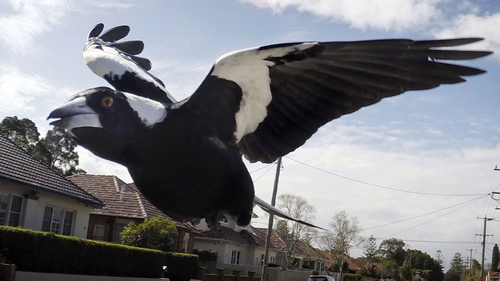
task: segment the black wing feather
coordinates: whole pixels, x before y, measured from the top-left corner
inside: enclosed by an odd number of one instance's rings
[[[398,95],[406,91],[431,89],[443,84],[453,84],[465,81],[463,77],[480,74],[485,71],[476,68],[439,62],[435,60],[465,60],[483,57],[492,52],[452,50],[438,48],[464,45],[479,41],[482,38],[459,38],[461,39],[417,41],[398,39],[352,42],[334,42],[318,43],[312,47],[305,47],[299,43],[280,44],[242,51],[222,58],[214,67],[228,67],[232,58],[239,61],[231,65],[231,72],[240,73],[254,70],[254,61],[246,65],[240,61],[254,55],[256,60],[266,60],[274,63],[269,66],[270,89],[272,100],[267,106],[267,114],[254,131],[247,133],[239,141],[235,140],[242,154],[252,162],[259,161],[269,163],[301,146],[321,126],[332,120],[378,102],[384,98]],[[216,103],[208,100],[203,83],[189,102],[193,105],[204,103]],[[238,94],[233,89],[221,92],[214,98],[223,99],[228,95],[262,95],[262,93],[246,92],[242,88]],[[208,121],[213,113],[204,111]],[[287,54],[276,56],[284,50],[288,50]],[[259,57],[259,53],[265,53],[266,57]],[[218,83],[228,83],[223,78]],[[227,116],[229,120],[235,116]]]

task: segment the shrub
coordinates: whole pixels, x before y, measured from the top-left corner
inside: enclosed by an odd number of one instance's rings
[[[191,279],[195,278],[196,272],[198,265],[198,256],[196,255],[181,253],[175,253],[165,252],[164,255],[164,263],[168,268],[167,272],[165,276],[172,281],[188,281]]]
[[[160,251],[139,248],[66,236],[58,235],[48,232],[42,232],[4,226],[0,226],[0,250],[6,261],[15,264],[20,271],[26,271],[73,274],[142,277],[158,278],[162,275],[163,256]]]
[[[360,274],[345,273],[344,275],[344,279],[342,280],[347,281],[358,281],[362,279],[362,275]]]
[[[211,261],[217,261],[218,256],[216,251],[200,249],[194,249],[193,252],[194,255],[198,255],[200,261],[206,261],[204,262]]]
[[[169,251],[173,250],[173,246],[178,233],[175,224],[168,219],[160,216],[158,216],[151,219],[145,219],[141,224],[129,223],[121,233],[121,242],[125,245],[133,246],[137,247],[154,249],[162,251]]]

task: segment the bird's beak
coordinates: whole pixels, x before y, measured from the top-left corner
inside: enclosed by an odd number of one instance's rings
[[[49,115],[47,119],[58,119],[51,122],[50,125],[63,128],[69,131],[74,128],[81,127],[96,127],[100,128],[101,125],[96,112],[91,108],[87,105],[85,97],[81,96],[74,99],[68,102],[62,106],[52,111]]]

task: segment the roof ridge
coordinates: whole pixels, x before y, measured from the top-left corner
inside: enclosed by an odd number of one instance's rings
[[[138,193],[134,192],[135,196],[136,196],[139,203],[139,205],[141,209],[142,215],[143,213],[144,218],[148,218],[147,213],[145,209],[144,205],[140,196]]]
[[[8,178],[15,181],[20,181],[38,188],[48,189],[49,191],[67,195],[74,198],[77,197],[81,200],[85,201],[89,201],[94,204],[102,205],[104,203],[102,201],[71,181],[66,177],[55,170],[49,167],[49,166],[33,156],[33,155],[19,146],[13,141],[6,136],[0,133],[0,138],[8,143],[10,143],[12,147],[10,148],[6,143],[5,149],[13,149],[12,154],[21,154],[29,158],[34,164],[39,165],[42,170],[37,172],[47,173],[51,173],[84,194],[90,198],[85,199],[80,195],[74,194],[66,190],[62,190],[55,188],[41,185],[34,182],[29,183],[24,180],[17,179],[7,175],[3,175],[3,177]]]

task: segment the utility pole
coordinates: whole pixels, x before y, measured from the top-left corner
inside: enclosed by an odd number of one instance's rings
[[[465,249],[470,252],[470,256],[468,257],[469,263],[469,269],[468,273],[467,280],[470,280],[472,267],[472,254],[473,250],[475,252],[478,250],[476,249]]]
[[[465,265],[463,270],[464,270],[463,274],[464,280],[469,280],[468,277],[469,270],[468,272],[469,264],[469,257],[466,257]]]
[[[262,281],[267,281],[268,265],[269,260],[268,256],[269,252],[269,247],[271,242],[271,238],[273,226],[274,216],[273,214],[269,214],[268,229],[267,229],[265,245],[264,264],[262,274]],[[271,200],[271,205],[275,207],[278,186],[280,173],[281,169],[282,159],[280,156],[277,161],[277,165],[274,184],[273,192]]]
[[[476,234],[476,236],[481,236],[483,237],[482,248],[482,252],[481,271],[481,279],[483,279],[484,275],[484,267],[485,251],[485,247],[486,237],[489,236],[494,236],[492,235],[487,235],[486,233],[486,229],[487,221],[489,221],[493,220],[493,218],[489,218],[485,216],[486,217],[482,218],[477,217],[477,219],[483,219],[484,221],[483,234]]]

